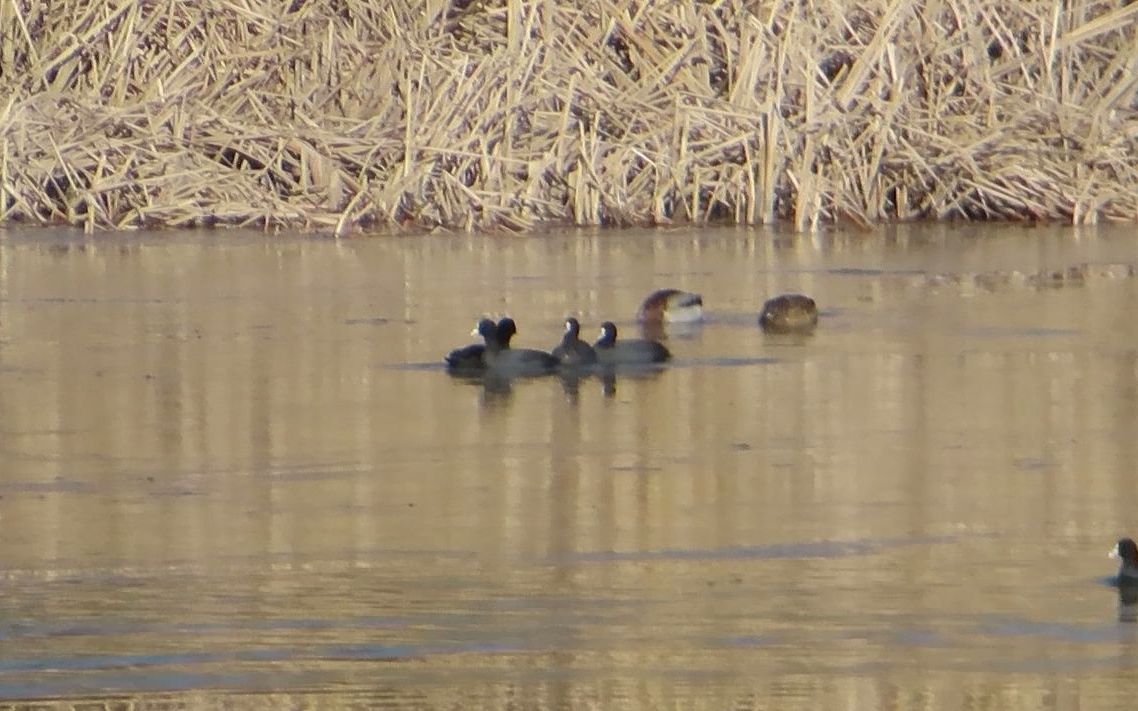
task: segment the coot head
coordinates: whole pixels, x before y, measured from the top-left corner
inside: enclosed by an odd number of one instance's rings
[[[1121,538],[1110,553],[1111,558],[1119,560],[1119,580],[1138,584],[1138,545],[1131,538]]]
[[[488,350],[499,348],[498,327],[489,319],[481,319],[472,331],[472,335],[479,335],[483,337],[485,344],[473,344],[450,351],[444,358],[448,370],[453,373],[462,375],[479,374],[487,368],[486,354]]]
[[[517,334],[517,327],[515,321],[509,317],[503,317],[497,324],[497,338],[502,348],[509,348],[512,337]]]
[[[595,347],[612,347],[616,342],[618,330],[615,324],[609,320],[601,324],[601,335],[595,343]]]
[[[488,318],[483,318],[478,323],[472,333],[472,335],[478,335],[483,338],[487,346],[499,343],[499,327],[494,321]]]

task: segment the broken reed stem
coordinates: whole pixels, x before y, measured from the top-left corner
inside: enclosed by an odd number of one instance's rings
[[[0,87],[7,100],[0,117],[0,222],[71,223],[89,230],[227,224],[327,230],[339,235],[370,227],[525,230],[545,223],[630,224],[788,221],[804,230],[841,219],[863,225],[892,220],[945,219],[1059,220],[1074,223],[1138,219],[1138,4],[1111,0],[872,0],[672,1],[446,0],[183,2],[172,0],[40,3],[15,0],[0,5]]]

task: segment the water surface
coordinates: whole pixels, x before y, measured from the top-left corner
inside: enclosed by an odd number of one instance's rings
[[[0,698],[66,707],[81,700],[198,707],[599,708],[1126,708],[1138,692],[1138,632],[1133,608],[1102,580],[1113,571],[1105,554],[1119,535],[1138,533],[1135,466],[1138,427],[1138,280],[1106,267],[1138,264],[1135,230],[938,226],[810,237],[732,229],[559,233],[528,237],[326,239],[249,233],[155,233],[95,238],[55,231],[0,231]],[[665,369],[617,373],[616,380],[541,378],[493,384],[450,378],[440,362],[484,313],[518,320],[518,346],[552,348],[569,313],[592,335],[605,319],[636,335],[632,317],[643,295],[662,285],[700,291],[710,316],[702,327],[666,334],[676,360]],[[781,291],[809,292],[824,309],[819,330],[811,337],[765,337],[754,321],[764,299]],[[1089,264],[1110,276],[1040,282],[1005,276],[1066,270]]]

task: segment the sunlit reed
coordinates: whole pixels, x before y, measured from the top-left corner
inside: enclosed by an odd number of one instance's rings
[[[145,226],[258,225],[348,233],[371,228],[527,229],[550,223],[621,225],[722,221],[749,225],[785,221],[802,230],[837,220],[856,224],[921,219],[1057,220],[1076,224],[1138,220],[1138,5],[1114,0],[773,0],[768,2],[465,0],[175,2],[171,0],[39,3],[17,0],[0,4],[0,222],[61,223],[97,230]]]

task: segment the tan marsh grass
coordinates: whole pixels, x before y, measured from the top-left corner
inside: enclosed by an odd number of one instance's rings
[[[642,224],[720,220],[749,224],[787,220],[804,230],[824,222],[967,218],[1065,221],[1138,220],[1138,5],[1112,0],[770,0],[766,1],[478,0],[204,0],[194,3],[170,0],[5,0],[0,9],[0,221],[79,224],[89,230],[215,224],[290,226],[343,233],[374,226],[526,229],[543,223]]]

